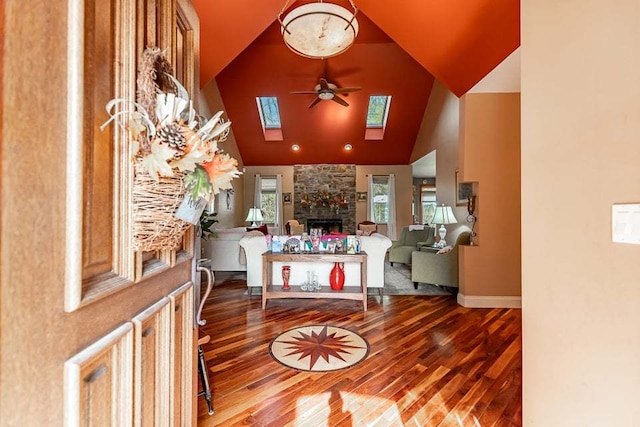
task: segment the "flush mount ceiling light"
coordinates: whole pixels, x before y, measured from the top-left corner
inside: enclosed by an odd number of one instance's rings
[[[282,20],[281,15],[287,8],[290,1],[288,0],[278,16],[281,27],[281,31],[285,44],[296,53],[309,58],[320,59],[335,56],[347,50],[354,42],[359,30],[358,22],[355,16],[358,10],[352,0],[348,0],[353,8],[353,12],[335,4],[320,2],[306,4],[292,10]]]
[[[293,144],[291,147],[291,148],[293,151],[297,151],[300,150],[300,146],[297,144]]]
[[[348,143],[344,145],[344,149],[348,151],[352,150],[353,148],[351,144]]]

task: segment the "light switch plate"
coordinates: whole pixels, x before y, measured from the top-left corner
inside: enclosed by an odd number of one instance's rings
[[[612,241],[614,242],[634,244],[640,244],[640,204],[614,204],[612,207]]]

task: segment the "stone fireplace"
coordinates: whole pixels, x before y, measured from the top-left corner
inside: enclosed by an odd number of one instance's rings
[[[356,202],[356,165],[328,164],[319,164],[317,165],[294,165],[294,218],[304,225],[308,233],[310,228],[309,223],[321,224],[320,228],[328,232],[337,231],[354,235],[356,226],[355,220]],[[302,203],[305,194],[310,203]],[[345,203],[334,203],[339,200]]]

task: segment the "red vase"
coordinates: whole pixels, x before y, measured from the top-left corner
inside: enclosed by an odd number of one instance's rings
[[[344,263],[340,262],[335,262],[333,267],[330,273],[329,281],[330,283],[331,289],[336,290],[342,290],[344,286],[345,278],[344,267]]]
[[[290,289],[289,283],[290,275],[290,266],[282,266],[282,274],[283,284],[282,289]]]

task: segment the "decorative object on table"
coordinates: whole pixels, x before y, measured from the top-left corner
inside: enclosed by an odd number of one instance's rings
[[[263,220],[263,216],[260,208],[252,207],[249,210],[248,214],[245,221],[248,222],[252,222],[251,227],[257,227],[257,222],[262,222]]]
[[[320,237],[316,235],[311,237],[312,251],[312,252],[316,253],[319,252],[320,248],[320,245],[321,241]]]
[[[300,248],[301,248],[300,244],[300,240],[294,237],[290,237],[292,238],[287,239],[285,243],[285,244],[288,248],[288,252],[291,253],[296,253],[300,252]]]
[[[281,27],[281,32],[285,45],[298,54],[305,57],[315,59],[322,59],[332,57],[344,52],[353,44],[359,31],[358,21],[355,16],[358,11],[352,0],[348,0],[353,8],[353,13],[338,5],[321,1],[302,5],[292,10],[283,18],[281,17],[288,7],[291,1],[287,0],[277,17]]]
[[[339,370],[353,366],[366,359],[369,353],[369,344],[363,337],[347,329],[326,325],[314,325],[291,329],[279,335],[270,343],[269,351],[272,358],[287,367],[301,371],[318,372],[325,372]]]
[[[283,245],[281,241],[276,237],[278,236],[274,236],[271,243],[271,251],[274,253],[281,253],[283,250]]]
[[[347,254],[355,254],[356,252],[356,236],[355,236],[349,235],[351,236],[347,236],[346,250]]]
[[[474,230],[477,219],[475,215],[476,197],[475,195],[470,195],[467,200],[467,212],[468,210],[467,222],[470,222],[472,224],[469,245],[474,245],[474,241],[473,238],[478,234]]]
[[[330,253],[335,253],[336,245],[335,241],[327,241],[326,244],[326,251]]]
[[[159,48],[150,47],[143,52],[138,69],[137,88],[137,102],[122,98],[110,100],[105,107],[111,118],[102,125],[101,130],[112,122],[128,131],[134,174],[132,195],[133,213],[133,250],[146,251],[177,248],[181,243],[183,234],[191,224],[196,225],[203,209],[222,190],[232,188],[231,180],[241,175],[237,168],[238,162],[220,149],[217,144],[225,140],[229,132],[230,122],[222,121],[222,110],[208,120],[196,113],[185,89],[172,75],[171,66]],[[197,214],[182,216],[193,221],[188,222],[176,216],[177,209],[183,203],[188,207],[201,209]],[[201,197],[207,203],[200,203]]]
[[[321,290],[321,286],[319,282],[318,275],[317,271],[311,271],[307,270],[306,274],[307,276],[307,280],[301,284],[301,290],[306,291],[313,292]]]
[[[446,245],[446,241],[445,239],[447,231],[444,224],[450,224],[457,223],[457,219],[456,219],[450,206],[445,206],[443,203],[441,206],[437,206],[435,212],[433,222],[435,224],[442,224],[438,230],[439,235],[440,239],[435,246],[443,249]]]
[[[290,289],[289,283],[290,275],[290,266],[282,266],[282,274],[283,284],[282,289]]]
[[[331,289],[336,290],[342,290],[345,282],[344,263],[340,262],[334,262],[334,266],[330,272],[329,280]]]
[[[311,240],[306,232],[303,232],[300,239],[300,248],[301,252],[308,252],[312,250],[312,245]]]

